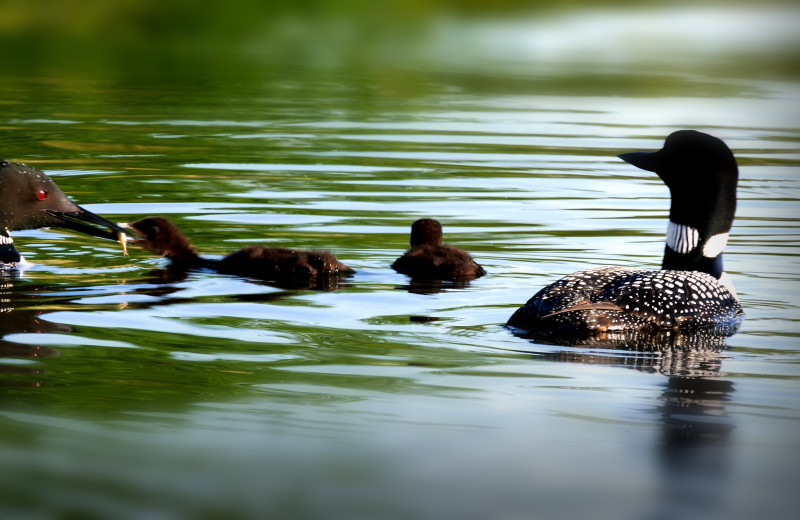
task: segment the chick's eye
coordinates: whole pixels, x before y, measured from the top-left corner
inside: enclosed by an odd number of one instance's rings
[[[36,198],[41,201],[47,198],[47,192],[43,190],[41,190],[36,193]]]

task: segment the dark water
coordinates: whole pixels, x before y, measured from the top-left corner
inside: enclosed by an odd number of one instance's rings
[[[9,518],[791,518],[797,503],[800,404],[797,294],[800,289],[800,84],[779,53],[797,49],[798,39],[780,28],[798,18],[795,10],[765,13],[773,31],[735,32],[753,13],[727,12],[730,32],[718,32],[723,49],[696,50],[709,34],[692,30],[710,15],[659,19],[686,21],[686,49],[644,66],[652,49],[625,44],[626,30],[654,13],[496,22],[444,23],[414,47],[420,54],[392,67],[377,67],[370,59],[327,67],[250,54],[210,67],[153,52],[67,71],[56,62],[8,73],[0,85],[2,155],[43,169],[80,204],[117,222],[164,214],[174,220],[206,255],[221,255],[248,242],[330,249],[359,272],[332,291],[281,289],[250,280],[201,272],[176,277],[163,269],[166,262],[138,249],[125,258],[114,244],[57,230],[17,231],[15,243],[33,265],[20,276],[0,278],[0,443],[2,515]],[[740,162],[739,205],[725,260],[747,314],[740,332],[718,348],[684,349],[667,339],[659,348],[628,350],[543,345],[513,336],[501,324],[541,286],[579,269],[599,265],[659,266],[667,220],[668,192],[657,177],[615,159],[620,152],[658,148],[666,134],[678,128],[697,128],[725,139]],[[407,245],[410,222],[423,215],[441,219],[447,241],[468,249],[490,274],[465,286],[417,287],[388,267]],[[604,28],[593,41],[586,27]]]

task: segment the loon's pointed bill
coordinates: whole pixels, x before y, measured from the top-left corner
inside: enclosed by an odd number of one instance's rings
[[[106,219],[79,206],[75,205],[76,211],[63,212],[49,209],[44,210],[49,214],[57,218],[60,222],[55,224],[51,224],[52,227],[63,227],[96,237],[118,241],[121,245],[123,249],[123,254],[127,255],[126,238],[126,230],[120,226]],[[111,231],[107,231],[101,227],[106,228]]]
[[[97,237],[116,241],[121,245],[124,256],[128,256],[127,247],[127,237],[124,229],[102,217],[77,205],[78,211],[65,212],[61,212],[53,210],[45,210],[46,212],[60,220],[60,224],[52,224],[51,227],[62,227],[74,230],[86,234]],[[109,231],[97,226],[108,227]]]
[[[661,162],[660,163],[658,152],[631,152],[629,153],[624,153],[617,156],[619,158],[641,169],[649,171],[656,172],[660,166]]]

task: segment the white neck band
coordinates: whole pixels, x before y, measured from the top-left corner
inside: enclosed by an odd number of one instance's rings
[[[687,254],[697,247],[699,242],[699,233],[697,229],[686,225],[678,224],[670,221],[667,228],[666,241],[667,246],[674,251],[681,254]],[[723,252],[726,247],[729,236],[729,233],[721,233],[709,237],[702,245],[702,255],[709,258],[714,258]]]
[[[697,246],[699,239],[699,233],[696,229],[686,225],[678,224],[670,221],[667,230],[666,243],[669,248],[678,253],[683,254],[687,254]]]

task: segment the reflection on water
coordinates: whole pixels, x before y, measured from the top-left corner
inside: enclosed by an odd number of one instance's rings
[[[719,335],[711,340],[706,335],[705,342],[676,345],[665,344],[663,348],[644,347],[639,355],[597,351],[587,353],[580,349],[539,354],[549,360],[572,363],[605,364],[667,375],[667,380],[659,397],[660,405],[652,408],[653,422],[660,424],[660,438],[655,442],[656,460],[659,466],[657,481],[659,489],[651,511],[646,517],[659,519],[698,518],[727,518],[729,508],[731,457],[731,437],[735,426],[725,409],[725,403],[735,399],[733,383],[725,378],[722,372],[724,343]]]
[[[34,295],[23,300],[24,307],[16,310],[12,302],[16,302],[14,277],[13,273],[1,273],[0,278],[0,314],[3,318],[0,322],[0,339],[12,334],[21,333],[29,334],[62,333],[72,332],[72,327],[50,322],[39,317],[47,311],[37,308]],[[0,357],[7,358],[32,358],[59,355],[57,351],[38,345],[21,344],[0,340]],[[39,286],[38,290],[42,290],[43,286]],[[38,288],[34,287],[34,293]],[[34,308],[24,308],[30,306]]]
[[[518,332],[519,336],[533,341],[547,344],[616,349],[637,352],[685,352],[701,354],[705,352],[718,353],[725,349],[725,339],[736,333],[739,328],[739,323],[733,326],[726,325],[690,330],[662,330],[648,331],[640,330],[618,331],[608,331],[598,335],[583,334],[571,336],[563,333],[554,334],[550,333]]]
[[[6,53],[0,105],[3,154],[44,168],[78,203],[117,222],[168,214],[207,255],[220,255],[249,243],[331,250],[358,273],[328,290],[279,286],[201,271],[175,273],[162,260],[138,249],[125,259],[114,245],[53,229],[14,232],[16,246],[35,264],[20,276],[0,279],[0,462],[0,515],[11,517],[112,517],[531,518],[709,518],[791,518],[798,505],[798,304],[800,90],[796,81],[797,9],[732,10],[731,16],[667,9],[654,18],[625,10],[599,18],[582,13],[510,21],[435,19],[395,62],[385,45],[370,46],[344,30],[318,48],[287,33],[252,35],[244,51],[233,45],[206,51],[225,60],[195,60],[200,50],[176,51],[159,40],[135,52],[75,42],[50,55],[41,39],[27,39],[27,54]],[[621,335],[559,344],[517,336],[501,325],[533,292],[566,274],[599,265],[657,267],[663,251],[669,192],[655,175],[625,168],[615,155],[624,151],[657,149],[670,131],[689,126],[719,136],[733,148],[741,165],[739,204],[726,260],[747,315],[739,331]],[[408,246],[408,222],[431,215],[441,220],[452,243],[468,250],[489,275],[464,283],[415,281],[388,267]],[[673,53],[654,36],[664,30],[682,41]]]
[[[672,377],[668,381],[662,396],[663,404],[661,408],[662,437],[658,457],[661,468],[662,505],[661,518],[717,517],[725,507],[726,495],[730,492],[728,478],[731,466],[730,442],[734,425],[725,412],[724,403],[733,398],[733,384],[725,379],[705,377]]]

